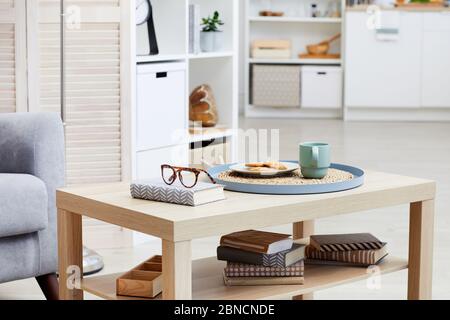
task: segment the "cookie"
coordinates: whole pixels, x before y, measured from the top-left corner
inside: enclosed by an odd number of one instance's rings
[[[287,170],[288,168],[283,164],[279,162],[267,162],[263,164],[265,165],[265,166],[273,169],[280,170]]]
[[[275,169],[266,167],[250,167],[248,170],[252,172],[271,172],[275,171]]]
[[[264,167],[265,165],[264,163],[260,162],[256,162],[254,163],[248,163],[244,166],[252,168]]]

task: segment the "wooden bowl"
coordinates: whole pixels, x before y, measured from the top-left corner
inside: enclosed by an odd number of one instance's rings
[[[284,16],[284,12],[278,12],[270,11],[264,10],[266,11],[260,11],[259,14],[260,16],[269,17],[280,17]]]
[[[307,46],[307,50],[309,54],[318,55],[327,54],[329,50],[329,44],[317,44],[315,45],[309,45]]]

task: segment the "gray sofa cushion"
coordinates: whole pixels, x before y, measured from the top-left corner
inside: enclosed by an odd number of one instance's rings
[[[32,233],[46,229],[48,226],[48,198],[46,186],[43,181],[31,175],[25,174],[6,174],[0,173],[0,237],[7,237]]]
[[[1,283],[33,277],[39,274],[39,266],[40,254],[38,233],[31,233],[24,235],[16,236],[4,238],[0,238],[0,283]]]

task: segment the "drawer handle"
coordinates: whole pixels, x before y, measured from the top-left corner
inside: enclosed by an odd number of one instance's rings
[[[157,73],[156,74],[156,78],[167,78],[167,74],[168,76],[167,72],[159,72]]]
[[[318,75],[327,75],[327,72],[317,72]]]

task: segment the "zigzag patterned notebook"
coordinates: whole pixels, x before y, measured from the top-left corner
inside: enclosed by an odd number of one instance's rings
[[[217,256],[218,260],[256,265],[260,265],[266,267],[280,267],[285,268],[305,258],[305,246],[303,245],[294,243],[291,249],[273,254],[267,254],[252,252],[224,246],[219,246],[217,249]]]
[[[133,182],[130,187],[131,196],[134,198],[139,199],[177,204],[189,206],[196,206],[200,205],[225,199],[224,190],[223,185],[218,185],[206,183],[198,183],[194,188],[189,189],[176,182],[175,184],[170,186],[158,180],[156,181],[141,181]]]

